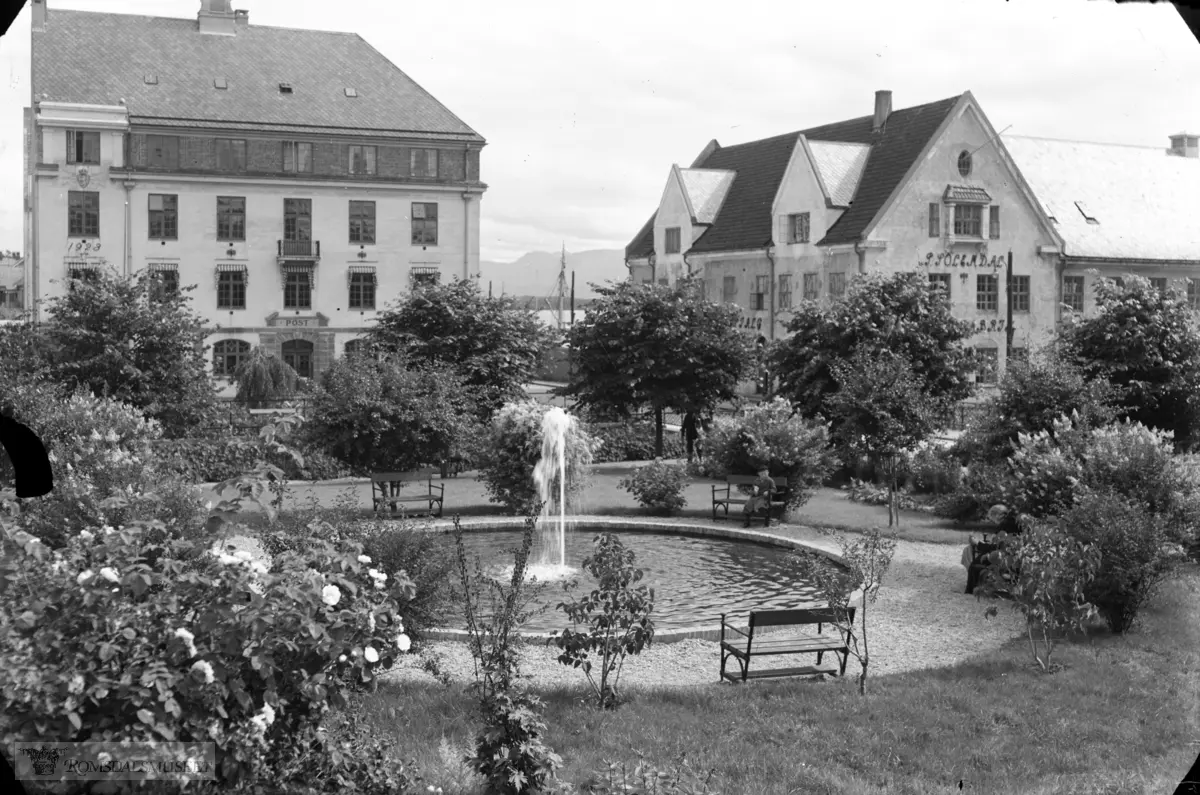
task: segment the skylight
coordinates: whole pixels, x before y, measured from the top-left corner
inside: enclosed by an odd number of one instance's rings
[[[1083,216],[1084,216],[1088,224],[1099,224],[1099,221],[1092,215],[1091,215],[1082,202],[1076,200],[1075,205]]]
[[[225,77],[220,77],[214,79],[214,87],[217,89],[227,89],[227,81]]]
[[[344,88],[345,96],[350,97],[357,97],[358,94],[355,88],[349,87]]]
[[[144,77],[145,84],[154,85],[158,84],[157,74],[146,74]]]

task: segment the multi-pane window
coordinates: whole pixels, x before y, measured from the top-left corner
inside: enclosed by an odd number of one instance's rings
[[[410,271],[410,280],[413,287],[431,286],[440,283],[440,269],[436,266],[413,266]],[[645,283],[649,283],[648,279]]]
[[[312,173],[312,144],[307,142],[284,141],[282,145],[283,149],[283,168],[284,172],[305,173]]]
[[[1165,294],[1167,291],[1167,279],[1163,277],[1151,277],[1149,281],[1154,289],[1161,294]]]
[[[294,369],[298,375],[304,378],[313,378],[313,343],[305,340],[290,340],[282,343],[281,350],[283,361]]]
[[[149,239],[177,239],[178,219],[177,195],[171,194],[149,194]]]
[[[349,239],[350,243],[375,244],[376,207],[374,201],[349,201]]]
[[[951,274],[947,273],[929,273],[928,278],[930,283],[935,289],[940,290],[949,299],[951,292]]]
[[[997,311],[999,301],[998,276],[993,274],[978,274],[977,279],[977,295],[976,306],[978,311]]]
[[[68,272],[69,281],[69,290],[74,290],[74,285],[76,281],[92,283],[99,281],[100,277],[100,273],[98,269],[94,267],[71,267]]]
[[[665,254],[672,254],[680,253],[681,247],[681,231],[680,227],[670,227],[665,230]]]
[[[179,140],[178,136],[146,135],[146,150],[147,166],[156,168],[173,169],[178,168],[178,160]]]
[[[751,303],[750,308],[754,310],[762,310],[767,308],[767,297],[770,279],[769,275],[755,275],[754,290],[751,296]]]
[[[1012,310],[1015,312],[1030,312],[1030,276],[1026,275],[1017,275],[1012,277],[1010,291],[1010,299],[1012,303]]]
[[[68,235],[72,237],[99,237],[99,192],[68,191]]]
[[[1200,310],[1200,280],[1189,278],[1187,281],[1187,302],[1190,309],[1195,310]]]
[[[66,157],[67,163],[74,164],[100,164],[100,132],[68,130],[66,134],[66,146],[67,150]]]
[[[778,307],[782,310],[790,309],[792,304],[792,295],[791,274],[779,274],[778,299]]]
[[[976,384],[997,384],[998,368],[998,348],[974,348],[977,360],[976,379]]]
[[[666,277],[659,278],[657,283],[661,286],[669,286],[669,279]]]
[[[296,267],[285,270],[284,297],[284,309],[311,309],[312,287],[312,273],[310,268]]]
[[[374,175],[376,171],[376,146],[352,145],[348,147],[349,153],[349,173],[357,175]]]
[[[840,299],[845,296],[846,288],[846,275],[843,271],[829,274],[829,288],[830,298],[834,300]]]
[[[251,345],[247,342],[239,340],[222,340],[213,345],[213,377],[232,378],[240,364],[250,355]]]
[[[819,274],[810,272],[803,274],[803,295],[805,300],[816,300],[819,296]]]
[[[418,202],[412,204],[412,245],[436,245],[438,240],[438,205],[434,203],[422,203]]]
[[[1011,362],[1028,362],[1028,349],[1024,347],[1014,346],[1008,349],[1008,360]]]
[[[169,269],[156,269],[151,272],[150,297],[152,302],[164,302],[179,293],[179,274],[177,270]]]
[[[217,196],[217,236],[219,241],[244,241],[246,224],[246,197]]]
[[[216,152],[218,169],[222,171],[242,172],[246,170],[246,141],[242,139],[233,139],[217,138],[216,143]]]
[[[1063,277],[1063,303],[1073,310],[1078,312],[1082,312],[1084,308],[1084,276],[1067,275]]]
[[[996,205],[989,206],[989,239],[1000,239],[1000,207]]]
[[[810,215],[807,211],[803,213],[789,215],[789,243],[807,243],[810,239]]]
[[[981,237],[982,209],[981,205],[967,204],[959,204],[954,206],[954,232],[955,236]]]
[[[311,241],[311,199],[298,199],[284,198],[284,239],[290,241]]]
[[[411,150],[410,158],[411,174],[415,177],[437,178],[438,174],[438,149],[419,149],[415,148]]]
[[[736,276],[723,276],[723,286],[722,299],[724,303],[736,303],[737,297],[737,287]]]
[[[217,282],[217,309],[246,309],[246,270],[241,268],[219,271]]]
[[[937,203],[930,203],[928,206],[928,236],[932,238],[940,237],[941,229],[940,213],[941,205]]]
[[[357,338],[347,341],[344,345],[344,356],[349,357],[362,355],[366,352],[363,338]]]
[[[375,308],[376,278],[374,272],[351,272],[349,282],[349,309],[370,310]]]

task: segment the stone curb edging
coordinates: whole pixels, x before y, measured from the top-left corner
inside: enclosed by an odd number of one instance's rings
[[[645,520],[633,521],[608,517],[578,516],[566,516],[567,524],[580,524],[612,530],[676,533],[686,535],[756,542],[789,549],[803,549],[823,556],[841,566],[845,565],[844,558],[836,552],[808,542],[804,542],[765,532],[680,522]],[[720,640],[720,629],[706,629],[696,625],[687,628],[656,632],[653,639],[654,643],[672,643],[692,639],[714,641]],[[486,518],[475,520],[460,520],[460,527],[465,531],[513,530],[524,528],[524,520],[519,518]],[[426,629],[423,634],[428,640],[466,642],[470,636],[466,630],[447,629]],[[547,633],[521,633],[526,640],[549,643],[553,637]],[[454,526],[452,521],[442,520],[432,523],[431,530],[448,532]],[[738,628],[748,632],[748,623]],[[851,596],[852,602],[857,596],[857,591]]]

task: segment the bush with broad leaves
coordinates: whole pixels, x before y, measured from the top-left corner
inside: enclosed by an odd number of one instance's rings
[[[642,506],[659,511],[667,515],[684,508],[686,500],[681,493],[689,480],[686,467],[677,463],[665,463],[659,459],[651,463],[637,468],[632,476],[621,480],[617,486],[634,495]]]

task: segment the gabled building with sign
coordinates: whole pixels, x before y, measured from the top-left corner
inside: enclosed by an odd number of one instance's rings
[[[994,383],[1006,360],[1011,309],[1011,343],[1016,353],[1050,339],[1057,314],[1060,235],[1043,211],[976,100],[970,93],[893,112],[890,92],[879,91],[870,115],[725,148],[713,140],[689,168],[672,167],[657,210],[625,251],[633,280],[670,282],[686,274],[700,275],[709,299],[738,304],[746,331],[765,341],[782,337],[792,309],[803,299],[826,301],[840,297],[857,273],[921,271],[948,291],[955,315],[972,323],[976,330],[969,342],[989,365],[975,375],[980,384]],[[1006,280],[1009,251],[1012,255],[1012,290]]]
[[[151,271],[164,291],[194,285],[192,307],[219,329],[210,338],[214,375],[225,379],[254,345],[282,357],[306,377],[315,377],[360,337],[377,310],[419,281],[479,277],[480,157],[485,140],[357,34],[250,25],[247,11],[231,10],[229,0],[201,0],[197,18],[185,19],[48,9],[46,0],[32,0],[32,97],[26,116],[26,305],[44,320],[41,302],[105,267],[122,274]]]
[[[1169,136],[1170,148],[1160,148],[1057,140],[1009,135],[1000,136],[1063,241],[1060,263],[1060,311],[1078,311],[1090,316],[1095,310],[1094,285],[1099,278],[1121,279],[1130,274],[1145,276],[1161,289],[1171,286],[1184,290],[1191,308],[1200,309],[1200,136],[1185,133]]]

